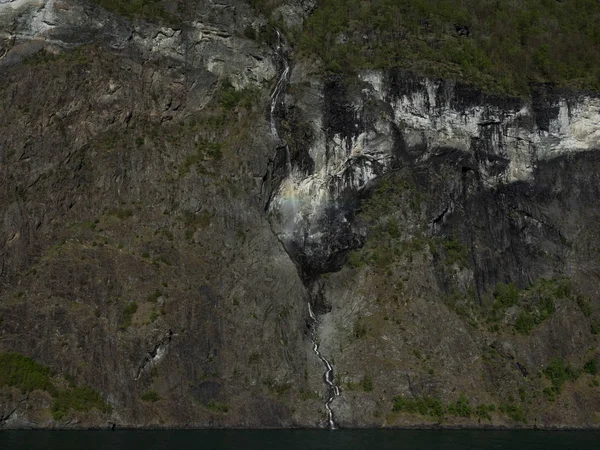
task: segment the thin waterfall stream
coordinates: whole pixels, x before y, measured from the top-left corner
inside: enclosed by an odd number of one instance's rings
[[[277,55],[281,58],[283,65],[283,69],[275,86],[271,95],[270,116],[271,134],[281,142],[286,152],[286,166],[289,174],[292,170],[291,157],[289,147],[285,141],[280,137],[277,125],[276,116],[276,111],[282,95],[286,90],[289,80],[291,70],[290,65],[285,54],[284,43],[280,32],[276,30],[277,37],[276,50]],[[331,405],[335,398],[340,395],[340,388],[335,384],[334,371],[332,365],[320,352],[316,332],[318,324],[318,320],[313,311],[310,302],[308,302],[308,309],[310,320],[310,339],[313,346],[313,351],[316,355],[323,363],[326,369],[323,375],[323,380],[327,387],[327,392],[325,400],[325,408],[327,415],[327,426],[332,430],[337,429]]]
[[[327,413],[328,425],[331,430],[337,429],[331,405],[335,398],[340,395],[340,389],[335,383],[333,368],[331,364],[320,352],[316,335],[317,319],[312,310],[312,308],[309,301],[308,306],[309,315],[311,320],[311,341],[313,345],[313,350],[319,359],[325,364],[326,370],[323,376],[325,382],[328,387],[328,390],[325,403],[325,408]]]
[[[289,80],[290,66],[282,49],[282,40],[280,32],[276,30],[277,38],[276,50],[277,54],[282,60],[284,67],[273,91],[271,95],[270,120],[271,132],[275,137],[280,138],[275,117],[276,109],[280,99],[280,96],[287,86]]]

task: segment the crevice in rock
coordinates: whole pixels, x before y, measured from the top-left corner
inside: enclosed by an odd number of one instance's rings
[[[529,373],[525,366],[518,362],[516,362],[515,365],[518,370],[519,370],[523,377],[528,377]]]
[[[478,126],[483,127],[487,127],[495,125],[499,125],[502,124],[502,121],[496,120],[487,120],[489,121],[485,121],[478,123]]]
[[[0,427],[4,425],[16,412],[22,404],[27,402],[29,398],[30,397],[27,393],[23,398],[21,398],[17,404],[12,411],[10,411],[7,415],[3,416],[5,415],[0,416]]]
[[[470,170],[467,171],[461,170],[461,184],[462,208],[466,221],[469,244],[469,248],[470,258],[475,278],[475,285],[477,297],[479,305],[483,305],[483,292],[485,288],[483,284],[483,280],[479,279],[478,273],[479,274],[477,258],[477,247],[474,234],[474,226],[467,203],[468,201],[468,190],[467,183],[470,181],[467,179],[469,174],[479,175],[477,172]]]
[[[164,357],[166,350],[172,339],[173,335],[173,331],[170,328],[167,333],[156,343],[151,351],[148,351],[142,362],[139,366],[134,380],[139,380],[143,373],[149,368],[153,365],[157,363]]]
[[[439,225],[443,220],[446,215],[449,211],[450,209],[450,205],[449,205],[445,207],[445,208],[440,214],[433,219],[432,224]]]
[[[566,240],[561,231],[554,226],[524,210],[520,209],[512,209],[512,213],[513,212],[522,216],[530,220],[535,223],[548,229],[553,233],[557,235],[561,240]]]

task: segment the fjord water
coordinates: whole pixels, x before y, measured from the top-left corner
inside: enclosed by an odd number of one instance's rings
[[[276,449],[293,450],[364,450],[389,449],[426,450],[506,449],[515,450],[597,450],[600,442],[600,431],[518,431],[412,430],[339,430],[335,431],[317,430],[122,430],[112,431],[0,431],[0,450],[22,449],[69,450],[79,449],[92,450],[123,450],[142,449],[147,450],[170,449],[233,449],[256,450]]]

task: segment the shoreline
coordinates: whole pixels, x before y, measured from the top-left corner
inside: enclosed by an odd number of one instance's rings
[[[495,425],[491,426],[446,426],[436,425],[430,426],[424,425],[389,427],[340,427],[334,430],[320,427],[309,428],[305,427],[256,427],[252,428],[236,427],[222,427],[170,426],[132,426],[114,427],[110,424],[104,427],[84,426],[50,427],[0,427],[0,432],[5,431],[126,431],[325,431],[329,432],[350,431],[463,431],[530,431],[553,432],[600,431],[600,427],[571,427],[552,426],[548,427],[532,426],[512,427]]]

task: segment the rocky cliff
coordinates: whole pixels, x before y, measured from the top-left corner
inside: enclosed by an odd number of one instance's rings
[[[599,301],[600,96],[537,84],[527,100],[492,95],[461,83],[423,78],[400,70],[366,71],[346,76],[323,75],[310,57],[297,55],[272,21],[280,18],[282,30],[299,26],[315,6],[312,2],[283,2],[268,19],[244,1],[148,3],[145,15],[111,7],[111,2],[0,0],[0,154],[2,171],[0,245],[0,423],[4,427],[322,427],[332,418],[338,426],[490,426],[597,427],[600,416],[598,365]]]

